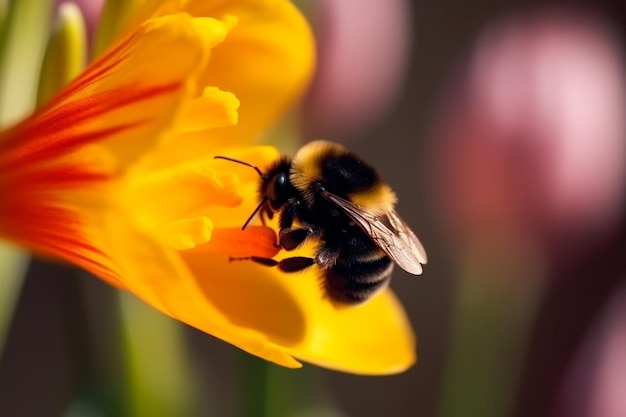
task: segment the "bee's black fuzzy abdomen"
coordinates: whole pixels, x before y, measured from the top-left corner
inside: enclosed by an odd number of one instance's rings
[[[322,269],[324,278],[323,282],[325,291],[331,299],[344,303],[355,304],[365,301],[382,288],[390,281],[393,264],[389,257],[370,239],[364,233],[361,229],[353,225],[340,230],[326,229],[324,235],[326,239],[319,246],[317,252],[318,263]],[[332,262],[320,262],[320,257],[326,259],[332,259]],[[334,257],[329,256],[334,253]]]
[[[334,300],[345,303],[352,304],[358,304],[368,299],[374,294],[387,285],[390,280],[393,264],[388,257],[384,256],[377,260],[365,262],[348,262],[341,260],[332,268],[324,271],[324,287],[327,294]]]

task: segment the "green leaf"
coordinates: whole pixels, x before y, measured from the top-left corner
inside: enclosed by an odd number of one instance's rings
[[[128,24],[128,20],[131,16],[133,11],[137,8],[138,0],[107,0],[103,8],[97,33],[94,50],[94,57],[99,56],[120,34],[124,27]]]
[[[137,417],[160,417],[193,416],[197,397],[192,369],[187,357],[181,324],[153,309],[130,294],[122,293],[120,297],[124,326],[125,353],[130,384],[129,391],[125,397],[128,401],[126,415]]]
[[[5,126],[16,121],[25,116],[35,108],[39,75],[50,27],[50,18],[53,5],[53,0],[15,0],[10,3],[5,17],[3,34],[0,38],[0,126]]]

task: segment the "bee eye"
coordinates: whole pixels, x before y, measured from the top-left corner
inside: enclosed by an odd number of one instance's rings
[[[268,186],[268,197],[271,208],[276,211],[282,207],[286,202],[285,192],[287,188],[287,174],[282,172],[273,178]]]

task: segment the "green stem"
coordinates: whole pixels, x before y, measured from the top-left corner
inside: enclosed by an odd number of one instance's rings
[[[160,417],[193,416],[197,408],[196,385],[192,379],[192,373],[187,358],[181,324],[161,314],[129,294],[123,293],[121,299],[127,369],[129,376],[128,408],[126,415],[137,417]]]
[[[0,270],[0,356],[1,356],[6,337],[16,304],[19,297],[19,293],[23,282],[29,258],[27,254],[16,248],[0,242],[0,264],[2,267]]]
[[[239,417],[267,417],[268,401],[268,369],[269,365],[264,361],[256,357],[246,354],[241,354],[241,363],[243,379],[242,396],[238,405]]]
[[[495,417],[510,415],[513,400],[519,384],[521,363],[536,296],[534,283],[538,282],[535,271],[530,271],[518,262],[510,259],[503,262],[501,257],[491,255],[471,258],[463,267],[463,274],[460,279],[457,309],[454,320],[449,355],[442,393],[441,416],[446,417],[466,416]]]
[[[238,416],[243,417],[289,417],[297,415],[322,417],[331,416],[337,417],[341,415],[328,396],[320,380],[319,369],[312,366],[306,366],[296,370],[284,368],[247,354],[242,354],[240,359],[243,380],[242,393],[238,406]]]

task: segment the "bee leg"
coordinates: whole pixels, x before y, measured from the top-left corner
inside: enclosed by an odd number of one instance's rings
[[[312,233],[312,230],[309,228],[298,228],[294,229],[281,229],[279,233],[279,240],[280,244],[284,249],[288,251],[293,250],[300,246]]]
[[[317,264],[323,269],[327,269],[332,268],[336,264],[339,257],[340,253],[339,249],[333,246],[329,246],[327,243],[319,248],[315,259]]]
[[[290,199],[282,211],[280,215],[279,224],[280,229],[287,229],[291,228],[297,213],[298,209],[300,206],[300,202],[296,199]]]
[[[286,258],[278,262],[278,266],[281,271],[289,273],[301,271],[315,264],[315,260],[313,258],[305,257],[301,257],[296,257]]]
[[[271,258],[254,257],[229,258],[231,261],[250,260],[259,264],[270,267],[277,266],[281,271],[289,273],[301,271],[315,264],[315,260],[313,258],[303,257],[294,257],[288,258],[278,261]]]
[[[260,264],[266,266],[272,267],[278,265],[279,262],[271,258],[267,258],[252,256],[250,257],[230,257],[229,260],[230,262],[235,261],[245,261],[249,260]]]
[[[270,220],[272,220],[274,214],[272,210],[269,205],[266,205],[264,209],[260,212],[260,218],[263,226],[266,226],[266,217]]]

